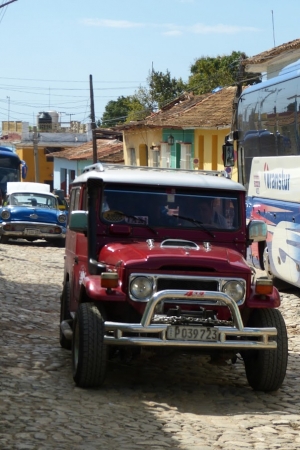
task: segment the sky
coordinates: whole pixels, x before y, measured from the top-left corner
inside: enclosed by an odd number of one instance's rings
[[[152,69],[165,73],[168,69],[172,77],[188,81],[191,66],[197,58],[229,55],[234,51],[244,52],[249,57],[299,38],[300,0],[288,0],[284,2],[266,0],[160,0],[16,0],[0,9],[0,40],[1,44],[0,81],[0,123],[7,120],[29,122],[30,126],[36,124],[38,114],[43,111],[56,111],[63,126],[68,126],[70,119],[86,123],[90,121],[90,78],[93,86],[95,119],[100,120],[108,102],[122,96],[132,95],[141,87],[147,87],[147,79]],[[11,0],[0,0],[1,6]]]

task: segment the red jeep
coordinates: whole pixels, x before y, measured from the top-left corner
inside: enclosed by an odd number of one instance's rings
[[[61,297],[60,342],[63,348],[72,349],[73,378],[79,387],[101,386],[105,377],[108,357],[113,354],[156,347],[186,349],[195,349],[212,357],[235,361],[238,354],[242,356],[248,381],[252,389],[266,391],[277,390],[282,384],[286,372],[288,348],[285,323],[279,310],[280,295],[269,279],[255,279],[255,274],[245,260],[247,248],[252,242],[265,239],[267,230],[263,221],[255,220],[246,225],[245,188],[217,172],[190,171],[98,164],[87,167],[73,182],[71,191],[69,225],[67,230],[63,290]]]

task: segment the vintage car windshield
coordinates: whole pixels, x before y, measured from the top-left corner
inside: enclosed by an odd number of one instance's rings
[[[16,193],[9,194],[6,204],[9,205],[27,207],[33,207],[42,208],[57,209],[58,207],[56,198],[46,194],[41,193],[23,193],[20,192]]]
[[[107,185],[103,192],[101,218],[106,223],[126,223],[132,225],[143,226],[160,227],[203,228],[203,224],[208,229],[228,229],[233,230],[239,228],[240,224],[238,193],[231,191],[214,193],[210,191],[188,191],[182,188],[151,187],[122,187]]]

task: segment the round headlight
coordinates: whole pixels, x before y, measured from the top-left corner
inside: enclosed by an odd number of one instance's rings
[[[3,210],[1,214],[2,219],[6,220],[10,218],[10,211],[8,210]]]
[[[225,293],[230,297],[236,302],[238,302],[243,299],[245,291],[244,286],[241,282],[233,280],[225,283],[222,290]]]
[[[146,277],[137,277],[131,282],[130,287],[131,294],[137,299],[140,300],[144,300],[150,296],[151,296],[153,289],[153,285],[152,280]]]
[[[58,216],[58,220],[61,224],[62,223],[66,222],[66,215],[64,214],[62,214]]]

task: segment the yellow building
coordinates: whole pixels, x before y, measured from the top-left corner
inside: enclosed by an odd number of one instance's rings
[[[149,166],[204,170],[224,170],[222,154],[222,146],[231,130],[233,103],[236,91],[235,87],[222,88],[216,92],[195,96],[189,93],[184,94],[144,120],[122,124],[118,128],[123,131],[124,154],[125,164],[130,165]],[[237,170],[235,166],[231,173],[233,179],[237,179]]]
[[[21,142],[16,144],[16,151],[19,157],[26,162],[28,168],[27,172],[26,181],[33,182],[38,182],[50,184],[52,190],[53,188],[53,157],[47,159],[47,153],[55,151],[52,147],[46,147],[42,146],[37,149],[36,158],[34,150],[33,144],[26,144]],[[63,148],[59,147],[59,151]],[[38,175],[36,178],[36,172]]]
[[[29,124],[26,122],[14,122],[2,122],[2,137],[3,145],[7,145],[12,144],[21,160],[25,161],[28,167],[26,181],[33,182],[39,182],[49,184],[52,191],[55,186],[53,185],[54,179],[54,162],[53,153],[69,149],[75,149],[85,143],[91,142],[92,138],[91,130],[83,132],[86,128],[84,127],[77,133],[61,128],[57,121],[47,130],[48,124],[40,124],[39,128],[34,127],[34,131],[29,131]],[[61,178],[64,182],[64,173],[62,170]]]

